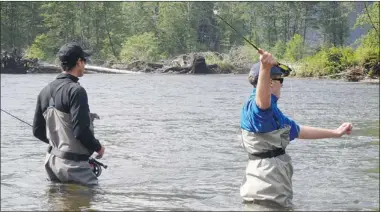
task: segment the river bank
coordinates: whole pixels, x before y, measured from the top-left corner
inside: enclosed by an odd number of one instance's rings
[[[101,65],[93,65],[90,61],[86,68],[86,73],[112,73],[123,74],[144,73],[167,74],[248,74],[254,61],[248,57],[244,58],[240,57],[234,57],[216,52],[198,52],[196,53],[183,54],[172,58],[155,62],[148,62],[139,60],[129,63],[125,63],[109,61]],[[16,74],[27,74],[50,73],[60,73],[61,69],[58,65],[42,62],[35,59],[25,59],[22,57],[8,57],[7,62],[1,64],[1,73]],[[306,77],[316,79],[333,79],[353,82],[376,83],[380,83],[378,75],[369,76],[365,70],[365,67],[356,66],[339,73],[329,75],[314,77]],[[299,73],[303,72],[301,64],[285,64],[290,66],[293,70],[290,77],[301,78],[307,78]]]
[[[350,81],[344,78],[331,78],[327,76],[315,77],[306,77],[294,76],[290,76],[286,78],[299,79],[303,79],[320,80],[326,80],[339,81],[348,82],[357,83],[374,84],[380,84],[380,80],[379,78],[373,79],[375,78],[365,77],[356,81]]]

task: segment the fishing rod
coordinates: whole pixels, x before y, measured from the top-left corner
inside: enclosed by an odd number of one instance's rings
[[[6,111],[2,109],[0,110],[2,111],[16,119],[32,127],[33,127],[33,126],[25,121],[24,121],[21,119],[17,117]]]
[[[261,50],[249,40],[240,33],[230,24],[224,19],[219,15],[217,10],[213,10],[214,15],[215,15],[219,18],[231,28],[240,36],[248,43],[252,46],[258,51]],[[285,65],[278,62],[277,61],[277,66],[281,69],[284,75],[284,76],[288,76],[292,70],[291,68]]]
[[[101,175],[102,171],[102,167],[106,169],[107,169],[108,166],[102,163],[91,157],[88,160],[88,161],[90,165],[93,169],[93,173],[98,177]],[[32,125],[25,121],[4,110],[2,108],[1,111],[2,111],[14,118],[30,126],[30,127],[34,127]]]

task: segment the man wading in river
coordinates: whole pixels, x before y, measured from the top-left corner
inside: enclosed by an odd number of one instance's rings
[[[76,43],[69,43],[62,46],[59,51],[58,55],[63,71],[55,80],[42,89],[38,96],[33,125],[33,135],[44,142],[49,144],[48,152],[46,156],[45,167],[48,176],[51,181],[77,183],[87,185],[94,185],[98,184],[98,180],[91,167],[87,161],[94,151],[98,153],[97,159],[103,156],[105,149],[94,136],[92,123],[90,119],[90,114],[86,90],[78,83],[79,77],[83,76],[85,68],[86,59],[89,55]]]
[[[334,130],[324,129],[305,126],[300,126],[281,112],[277,106],[277,102],[280,96],[280,91],[283,84],[283,78],[281,78],[283,71],[277,64],[272,55],[260,49],[260,62],[254,65],[249,74],[249,81],[254,87],[252,94],[244,104],[241,113],[241,126],[243,146],[249,155],[249,161],[247,165],[245,178],[240,190],[240,194],[245,201],[257,203],[266,202],[274,202],[285,207],[291,207],[293,198],[292,181],[293,169],[290,156],[284,152],[290,141],[296,138],[305,139],[338,138],[345,134],[350,134],[352,129],[352,123],[346,123]]]

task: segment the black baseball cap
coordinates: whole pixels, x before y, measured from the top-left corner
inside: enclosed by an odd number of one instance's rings
[[[258,78],[259,74],[260,66],[260,62],[259,62],[255,64],[254,64],[251,69],[249,73],[249,77],[256,78]],[[271,69],[271,74],[270,72],[271,77],[276,76],[280,76],[284,74],[284,71],[278,66],[273,66]]]
[[[74,42],[71,42],[64,44],[60,49],[58,53],[59,60],[64,64],[67,63],[75,63],[79,58],[87,60],[90,55],[90,53],[86,51],[84,51],[80,45],[78,43]]]

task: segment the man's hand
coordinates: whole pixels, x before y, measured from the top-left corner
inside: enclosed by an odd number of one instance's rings
[[[260,54],[260,59],[261,65],[263,70],[269,71],[275,65],[277,65],[277,63],[275,59],[273,58],[272,54],[261,49],[257,52]]]
[[[98,154],[96,157],[96,159],[101,159],[103,156],[105,150],[104,146],[101,146],[101,149],[97,152]]]
[[[338,137],[340,137],[345,134],[349,135],[349,133],[350,135],[352,131],[352,127],[353,127],[351,123],[344,123],[334,131],[336,132]]]
[[[92,123],[94,120],[95,119],[100,119],[99,115],[95,113],[90,113],[90,119]]]

